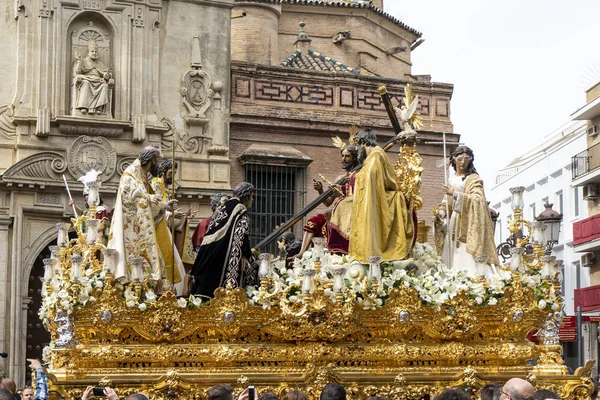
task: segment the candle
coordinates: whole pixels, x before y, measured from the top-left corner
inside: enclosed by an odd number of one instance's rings
[[[104,258],[103,262],[104,272],[107,273],[114,273],[114,267],[115,263],[114,256],[116,255],[117,251],[116,249],[108,248],[102,250],[102,251]]]
[[[71,225],[70,223],[64,222],[60,222],[56,224],[56,227],[58,232],[57,245],[61,247],[66,247],[68,243],[69,239],[68,238],[68,231]]]
[[[370,256],[366,258],[369,263],[369,268],[368,279],[370,280],[374,280],[378,281],[381,280],[381,271],[380,264],[382,257],[380,256]]]
[[[76,282],[80,280],[82,276],[82,271],[81,271],[83,259],[84,258],[80,255],[74,255],[72,256],[71,257],[71,270],[70,279],[72,282]]]
[[[90,220],[86,221],[87,232],[86,233],[86,239],[89,245],[91,245],[95,243],[97,239],[97,229],[100,222],[99,220]]]
[[[340,267],[336,268],[332,268],[331,271],[334,281],[333,291],[338,293],[343,291],[344,286],[344,277],[346,272],[346,268],[344,267]]]

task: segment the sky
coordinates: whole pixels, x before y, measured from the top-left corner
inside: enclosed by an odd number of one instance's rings
[[[600,0],[495,0],[415,0],[411,2],[398,0],[384,0],[384,11],[423,33],[424,43],[412,52],[413,74],[430,74],[433,82],[454,83],[454,91],[451,103],[451,117],[455,132],[461,134],[461,141],[473,149],[475,156],[475,166],[486,183],[487,192],[492,187],[496,172],[515,158],[543,142],[545,137],[570,120],[570,115],[585,104],[585,91],[600,81]]]

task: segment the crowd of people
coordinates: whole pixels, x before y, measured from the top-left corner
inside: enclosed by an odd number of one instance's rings
[[[488,383],[481,388],[478,396],[473,396],[470,390],[463,388],[447,388],[433,397],[433,400],[546,400],[561,399],[560,395],[550,390],[541,388],[536,390],[529,381],[519,378],[511,378],[503,384],[499,383]],[[15,383],[11,378],[1,378],[0,383],[0,400],[47,400],[49,396],[48,383],[45,370],[39,360],[29,359],[31,371],[35,373],[35,388],[27,386],[17,390]],[[306,393],[297,389],[292,389],[279,396],[275,392],[268,391],[260,394],[253,386],[249,386],[238,395],[237,400],[310,400]],[[323,387],[318,400],[346,400],[351,398],[342,384],[330,383]],[[119,396],[113,388],[88,386],[81,395],[80,400],[90,400],[102,396],[108,400],[119,400]],[[211,387],[206,394],[207,400],[235,400],[233,387],[225,383]],[[142,393],[134,393],[127,396],[124,400],[149,400],[148,396]],[[598,393],[599,385],[595,384],[595,389],[590,397],[591,400],[598,400]],[[370,396],[367,400],[388,400],[385,395]],[[427,399],[431,396],[422,396],[423,400]]]

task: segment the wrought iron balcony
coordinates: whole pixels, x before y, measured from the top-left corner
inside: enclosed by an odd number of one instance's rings
[[[572,169],[572,180],[577,181],[576,185],[582,185],[586,183],[600,181],[600,142],[573,156],[571,161]]]

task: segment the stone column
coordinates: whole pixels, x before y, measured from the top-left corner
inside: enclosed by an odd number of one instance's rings
[[[10,242],[9,239],[9,228],[12,223],[12,219],[6,215],[0,216],[0,352],[9,352],[9,345],[10,341],[9,334],[9,319],[8,307],[10,292],[9,267]],[[0,371],[8,372],[8,359],[0,358]]]

